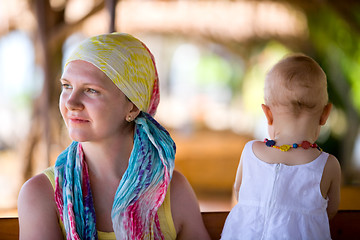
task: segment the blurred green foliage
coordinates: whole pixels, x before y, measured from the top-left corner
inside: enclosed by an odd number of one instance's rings
[[[316,56],[327,74],[331,81],[345,81],[341,84],[348,84],[350,92],[348,94],[359,115],[360,111],[360,38],[359,33],[350,27],[348,23],[329,7],[325,7],[315,12],[309,12],[308,15],[310,35],[310,40],[317,52]],[[336,88],[334,89],[329,89],[331,101],[339,107],[344,109],[346,104],[343,99],[346,96],[340,95],[336,86],[330,85]],[[330,79],[332,78],[339,78],[337,79]]]

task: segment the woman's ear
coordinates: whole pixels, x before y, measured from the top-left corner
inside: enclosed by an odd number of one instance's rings
[[[328,103],[324,108],[322,113],[320,117],[320,121],[319,124],[321,125],[325,125],[326,122],[330,114],[332,108],[332,104],[330,103]]]
[[[273,123],[273,117],[270,107],[264,104],[261,105],[261,106],[264,113],[267,119],[268,125],[272,125]]]
[[[140,111],[138,107],[134,104],[131,102],[130,102],[132,106],[126,117],[126,121],[131,122],[139,115]]]

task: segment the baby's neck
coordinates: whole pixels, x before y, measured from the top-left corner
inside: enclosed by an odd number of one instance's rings
[[[316,120],[310,116],[301,116],[301,117],[289,119],[290,118],[278,118],[277,121],[274,121],[272,128],[273,133],[271,134],[273,139],[277,142],[277,145],[299,143],[303,141],[307,141],[313,144],[317,140],[320,128],[320,124],[316,124]]]

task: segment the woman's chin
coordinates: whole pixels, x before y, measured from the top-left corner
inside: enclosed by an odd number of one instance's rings
[[[84,142],[89,141],[89,136],[88,138],[87,134],[85,134],[77,132],[69,132],[69,135],[72,140],[78,142]]]

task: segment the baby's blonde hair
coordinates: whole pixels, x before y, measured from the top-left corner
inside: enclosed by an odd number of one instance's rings
[[[296,115],[305,110],[307,111],[318,110],[326,105],[328,101],[327,84],[326,76],[324,72],[317,62],[308,56],[301,54],[292,54],[282,59],[275,65],[272,68],[268,73],[265,80],[265,89],[264,94],[265,100],[265,104],[271,106],[283,106]]]

